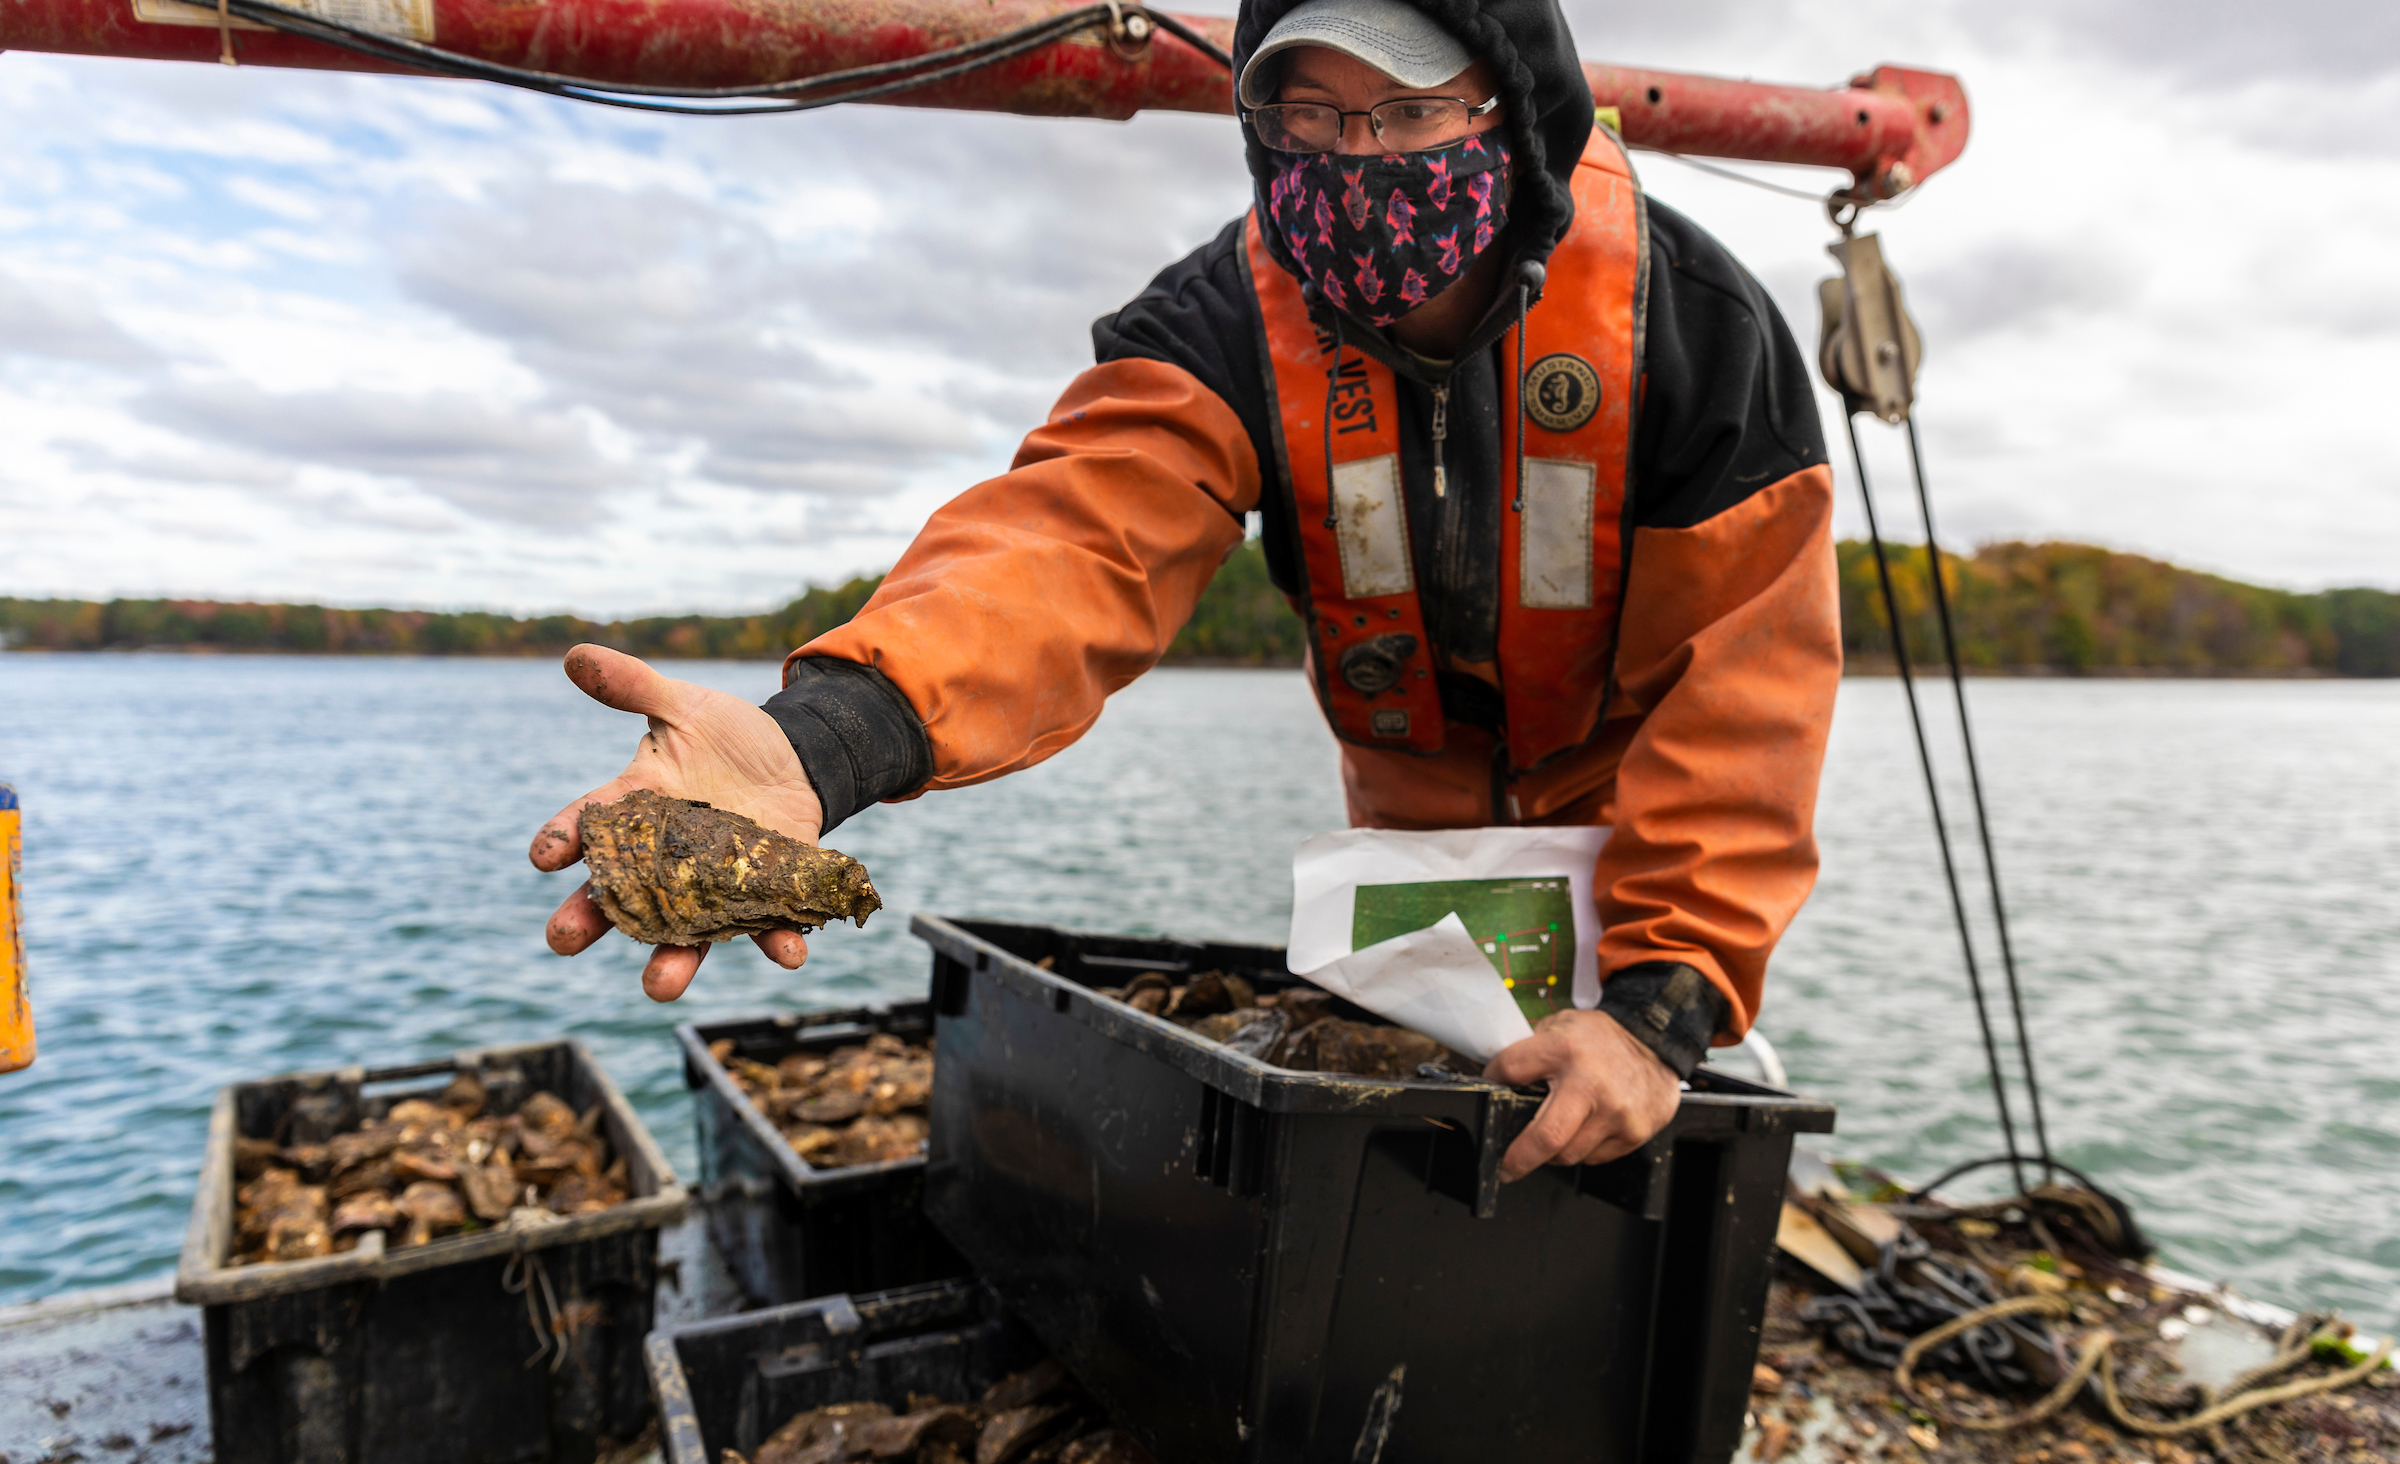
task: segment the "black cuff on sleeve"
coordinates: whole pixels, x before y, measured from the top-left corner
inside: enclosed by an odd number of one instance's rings
[[[1664,960],[1635,964],[1613,973],[1604,982],[1599,1010],[1611,1016],[1654,1053],[1681,1078],[1686,1078],[1704,1057],[1714,1036],[1723,1028],[1730,1013],[1726,997],[1694,967]]]
[[[785,731],[824,808],[823,833],[828,833],[857,810],[878,801],[914,792],[932,777],[931,744],[911,703],[882,673],[866,665],[828,657],[811,657],[792,662],[784,688],[762,705]]]

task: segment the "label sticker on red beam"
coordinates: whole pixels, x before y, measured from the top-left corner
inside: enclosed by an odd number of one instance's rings
[[[277,0],[284,5],[318,18],[397,38],[429,43],[436,38],[432,0]],[[216,28],[220,25],[219,11],[213,4],[188,3],[184,0],[131,0],[134,16],[139,21],[156,24]],[[238,17],[229,18],[232,30],[263,31],[273,28]]]

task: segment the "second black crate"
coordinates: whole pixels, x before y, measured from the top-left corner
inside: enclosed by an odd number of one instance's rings
[[[915,1001],[837,1011],[678,1026],[687,1086],[692,1090],[700,1160],[700,1185],[714,1242],[750,1300],[763,1305],[851,1292],[868,1292],[966,1274],[965,1264],[923,1217],[923,1156],[840,1168],[820,1168],[801,1158],[712,1053],[717,1044],[731,1042],[731,1055],[770,1066],[795,1053],[823,1055],[882,1033],[913,1043],[930,1044],[933,1024],[927,1002]]]
[[[646,1341],[646,1366],[660,1421],[661,1454],[666,1464],[717,1464],[728,1450],[747,1456],[795,1414],[837,1403],[876,1402],[904,1412],[913,1394],[969,1403],[1007,1374],[1033,1366],[1044,1356],[1036,1338],[1004,1313],[990,1290],[973,1281],[951,1280],[856,1296],[837,1295],[659,1330]]]

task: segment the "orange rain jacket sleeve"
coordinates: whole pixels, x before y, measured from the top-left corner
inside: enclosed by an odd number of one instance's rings
[[[1816,466],[1794,475],[1693,527],[1636,530],[1618,662],[1623,711],[1639,719],[1615,771],[1615,819],[1594,880],[1604,926],[1600,964],[1611,972],[1642,961],[1669,960],[1695,967],[1732,1001],[1725,1037],[1739,1038],[1757,1014],[1768,956],[1814,885],[1818,863],[1812,816],[1842,663],[1828,467]]]
[[[1105,698],[1157,663],[1222,561],[1244,539],[1243,516],[1258,504],[1261,472],[1249,436],[1225,402],[1179,366],[1138,358],[1106,362],[1082,373],[1021,447],[1008,473],[973,488],[936,512],[855,620],[796,650],[792,659],[830,657],[875,668],[908,699],[932,747],[930,790],[973,784],[1038,763],[1075,741],[1099,717]]]

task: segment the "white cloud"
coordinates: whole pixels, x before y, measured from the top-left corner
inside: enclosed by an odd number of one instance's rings
[[[467,84],[10,55],[0,66],[0,336],[0,502],[23,543],[6,588],[43,594],[176,593],[605,612],[769,604],[803,583],[887,564],[935,504],[998,467],[1089,351],[1087,326],[1244,206],[1247,187],[1228,122],[1174,115],[1110,124],[869,108],[747,121],[634,118]],[[2400,213],[2400,87],[2387,5],[2185,9],[2139,0],[2019,8],[1707,0],[1686,6],[1570,5],[1590,57],[1825,84],[1889,57],[1963,74],[1976,110],[1969,153],[1914,200],[1876,220],[1929,334],[1922,417],[1948,538],[2078,537],[2295,585],[2400,580],[2400,463],[2380,426],[2400,344],[2400,287],[2384,264]],[[1811,343],[1826,227],[1813,208],[1646,159],[1645,181],[1733,245]],[[1870,453],[1900,527],[1911,524],[1893,442],[1870,426]],[[1761,169],[1821,187],[1828,175]]]

